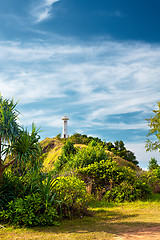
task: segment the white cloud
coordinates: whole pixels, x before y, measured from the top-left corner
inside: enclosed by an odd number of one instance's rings
[[[46,43],[42,42],[30,43],[23,45],[19,42],[0,42],[0,64],[1,68],[0,77],[0,91],[4,97],[19,99],[20,112],[22,113],[21,120],[24,126],[31,126],[32,122],[41,127],[44,131],[43,136],[53,136],[62,131],[62,123],[61,118],[66,111],[70,118],[69,125],[69,134],[73,133],[77,131],[86,134],[98,137],[99,129],[102,136],[103,129],[110,131],[127,131],[131,129],[136,132],[135,136],[131,136],[133,142],[145,141],[145,136],[141,136],[141,131],[146,131],[148,127],[145,118],[152,114],[152,109],[156,109],[156,101],[160,100],[159,94],[160,90],[159,77],[160,79],[160,46],[135,43],[122,42],[107,42],[91,43],[87,45],[70,41],[70,44],[60,44]],[[146,168],[151,157],[159,158],[159,152],[146,153],[144,147],[145,143],[128,143],[125,145],[128,149],[134,152],[142,168]],[[118,118],[122,114],[141,112],[131,122],[124,117]],[[110,115],[115,115],[116,123],[109,120]],[[48,128],[53,130],[53,132],[44,132]],[[27,111],[24,106],[30,106]],[[35,108],[35,102],[38,106],[40,107]],[[107,140],[113,136],[108,136]],[[96,128],[97,134],[94,133]]]
[[[37,126],[39,126],[43,125],[43,128],[48,127],[57,128],[61,128],[62,126],[62,119],[61,121],[62,116],[57,114],[57,113],[53,111],[53,112],[47,110],[45,111],[42,109],[38,110],[34,109],[32,111],[24,112],[23,111],[23,115],[20,116],[21,123],[22,121],[24,125],[30,125],[34,122]]]
[[[37,1],[35,5],[35,2],[33,7],[32,5],[32,8],[31,13],[34,18],[36,23],[39,23],[51,17],[51,15],[52,5],[55,4],[55,3],[61,1],[59,0],[39,0],[41,1]]]
[[[42,42],[30,43],[23,45],[19,42],[0,42],[0,49],[1,53],[0,60],[1,69],[0,78],[0,90],[2,94],[7,97],[13,97],[20,99],[20,103],[23,104],[45,101],[48,99],[59,99],[59,105],[55,106],[61,110],[59,111],[64,111],[65,106],[76,108],[79,114],[83,116],[82,126],[94,126],[96,119],[96,124],[103,127],[104,126],[110,129],[145,129],[145,125],[142,118],[138,120],[134,124],[129,122],[127,123],[121,122],[118,126],[114,123],[110,123],[105,124],[104,120],[108,115],[130,113],[138,111],[147,114],[155,107],[155,102],[159,100],[160,83],[159,85],[160,71],[159,65],[160,63],[160,47],[157,45],[138,44],[125,42],[110,42],[90,43],[90,46],[70,41],[70,44],[58,44],[46,43]],[[45,122],[48,115],[45,117],[41,115],[41,123]],[[51,117],[47,122],[52,122]]]

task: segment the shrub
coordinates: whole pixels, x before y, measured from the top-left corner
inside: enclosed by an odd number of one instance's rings
[[[89,201],[90,198],[86,191],[86,189],[85,185],[83,181],[75,177],[67,176],[69,177],[58,177],[54,182],[53,187],[54,185],[54,190],[56,194],[55,196],[56,200],[60,201],[60,207],[59,211],[62,211],[63,216],[75,215],[79,216],[80,215],[85,214]]]
[[[160,169],[159,167],[155,169],[154,169],[151,171],[143,172],[141,177],[147,181],[147,182],[151,188],[154,194],[155,193],[160,193]]]
[[[87,167],[89,164],[93,164],[95,162],[100,162],[102,160],[107,160],[108,158],[107,154],[106,154],[105,150],[101,144],[97,143],[94,141],[92,141],[86,148],[82,148],[74,157],[72,160],[72,164],[73,168]]]
[[[53,192],[53,183],[54,181],[51,173],[45,174],[34,172],[28,173],[22,177],[14,176],[11,172],[5,175],[4,183],[0,189],[0,197],[1,209],[0,207],[1,215],[1,219],[9,222],[15,224],[25,225],[29,226],[30,225],[34,226],[39,225],[52,225],[54,222],[54,217],[59,214],[56,212],[60,202],[55,199],[55,192]],[[55,182],[54,185],[55,188]]]
[[[86,184],[91,183],[92,183],[92,192],[94,192],[94,193],[98,191],[99,192],[102,190],[106,189],[106,190],[110,187],[113,177],[114,170],[115,171],[117,171],[117,162],[111,162],[113,161],[108,159],[107,161],[102,160],[102,161],[91,164],[86,167],[84,167],[77,169],[77,174],[84,180]]]
[[[114,162],[108,159],[107,161],[102,160],[102,161],[91,164],[84,168],[80,168],[76,171],[86,183],[89,182],[89,184],[92,183],[92,193],[93,193],[98,196],[99,201],[103,196],[105,193],[105,199],[108,201],[122,201],[127,200],[131,201],[135,200],[139,198],[142,199],[148,196],[151,192],[151,191],[148,184],[144,181],[143,181],[136,176],[136,172],[126,167],[120,167]]]
[[[67,157],[68,156],[72,154],[75,154],[76,152],[76,148],[74,146],[73,142],[72,142],[68,140],[67,140],[63,147],[62,148],[62,154]]]
[[[22,183],[22,179],[17,176],[13,175],[12,172],[5,172],[3,177],[3,181],[1,185],[0,186],[0,210],[5,209],[8,203],[9,202],[14,199],[18,196],[24,191],[24,187]]]
[[[129,181],[133,181],[133,176],[134,172],[130,169],[125,167],[119,167],[118,164],[110,159],[109,159],[106,161],[102,160],[102,161],[91,164],[86,167],[81,168],[77,169],[77,172],[80,177],[87,183],[87,181],[92,181],[93,185],[93,189],[98,191],[98,192],[105,189],[106,190],[107,190],[114,187],[122,182],[126,180]]]
[[[8,204],[8,208],[7,210],[3,210],[0,214],[0,219],[16,225],[37,226],[42,225],[40,226],[50,225],[54,225],[58,217],[55,207],[50,205],[50,206],[46,208],[42,197],[37,193],[26,196],[23,200],[23,198],[17,198],[14,202],[13,200]]]
[[[160,166],[158,164],[157,160],[155,158],[151,158],[150,162],[149,160],[149,165],[148,166],[149,170],[153,170],[159,168],[160,170]]]
[[[61,157],[60,155],[54,165],[54,173],[56,174],[60,172],[65,168],[65,170],[66,170],[70,169],[70,165],[69,162],[72,162],[72,157],[73,159],[74,154],[76,154],[77,150],[74,146],[73,142],[72,142],[68,140],[67,140],[62,148],[62,152]]]
[[[0,186],[0,210],[5,209],[8,203],[9,202],[17,198],[23,198],[28,195],[29,195],[38,191],[39,183],[42,182],[43,178],[45,178],[45,175],[40,172],[34,171],[29,171],[24,175],[19,177],[12,172],[7,170],[4,174],[3,181],[1,185]]]
[[[127,181],[123,181],[120,185],[113,188],[106,192],[105,196],[104,197],[105,200],[110,201],[120,202],[127,201],[134,201],[138,199],[144,199],[150,196],[151,194],[151,190],[148,185],[140,180],[136,180],[134,184],[131,184],[131,183]]]

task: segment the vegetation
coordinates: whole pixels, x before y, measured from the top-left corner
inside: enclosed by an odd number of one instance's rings
[[[134,201],[138,199],[142,199],[146,198],[151,195],[151,190],[147,182],[143,181],[137,177],[135,171],[125,167],[120,167],[114,162],[110,160],[106,161],[103,160],[99,162],[96,162],[87,166],[88,167],[78,169],[77,171],[85,182],[89,182],[89,184],[92,184],[92,191],[96,196],[97,194],[99,201],[104,195],[104,199],[108,201],[114,201],[118,202],[129,201]]]
[[[113,153],[114,151],[115,155],[119,156],[128,161],[131,162],[137,166],[138,166],[139,163],[138,162],[136,159],[136,157],[133,152],[130,151],[126,149],[124,144],[123,141],[116,141],[114,146],[110,149],[110,146],[111,146],[110,143],[107,143],[108,149],[109,151],[109,148]]]
[[[87,135],[82,135],[78,133],[76,133],[71,136],[70,136],[69,140],[74,143],[77,144],[85,144],[87,145],[93,141],[104,147],[105,149],[110,151],[114,153],[115,155],[119,156],[128,161],[131,162],[137,166],[138,166],[139,163],[138,162],[136,159],[136,157],[133,152],[130,151],[125,148],[125,143],[124,145],[123,141],[116,141],[114,144],[110,142],[107,142],[103,141],[97,137],[98,138],[90,137],[92,136],[87,137]]]
[[[34,167],[38,164],[36,162],[41,153],[40,145],[38,143],[39,138],[38,133],[38,129],[37,131],[33,123],[32,127],[32,131],[31,135],[27,130],[24,130],[17,122],[19,113],[15,108],[17,104],[18,103],[14,104],[13,99],[12,100],[0,98],[0,183],[1,183],[5,169],[14,164],[14,165],[18,167],[21,165],[21,170],[23,171],[26,166],[26,164],[31,164],[33,168]],[[23,170],[22,168],[23,165]]]
[[[152,170],[160,168],[160,166],[158,164],[156,159],[155,158],[151,158],[151,160],[149,162],[148,169],[152,171]]]
[[[61,140],[62,139],[57,139],[57,137],[52,139],[47,137],[42,142],[41,140],[40,144],[42,148],[43,167],[43,169],[44,172],[52,171],[54,168],[54,164],[58,159],[59,155],[60,157],[61,155],[63,143]]]
[[[55,225],[63,219],[71,219],[75,217],[85,218],[89,213],[89,206],[94,203],[114,204],[127,201],[130,202],[152,198],[153,193],[160,193],[160,167],[155,159],[152,158],[148,165],[149,171],[143,171],[138,167],[138,163],[133,153],[126,149],[123,141],[117,141],[114,143],[107,143],[97,138],[89,137],[77,133],[73,135],[68,139],[60,139],[59,135],[53,139],[47,138],[40,143],[39,131],[33,123],[31,133],[26,129],[17,124],[18,112],[15,108],[16,104],[11,100],[1,98],[0,107],[0,168],[0,221],[4,224],[10,224],[20,226],[36,227],[41,226],[51,226]]]
[[[45,204],[41,195],[37,193],[33,193],[30,195],[28,195],[23,198],[15,198],[17,199],[8,203],[7,210],[3,210],[1,213],[1,220],[2,218],[4,222],[5,221],[21,226],[21,225],[30,226],[36,226],[53,225],[58,217],[58,215],[56,209],[51,204],[47,207]]]
[[[95,201],[90,203],[89,211],[93,216],[86,216],[74,219],[67,219],[62,221],[59,226],[42,227],[28,228],[24,227],[20,228],[13,226],[4,225],[4,228],[1,228],[0,233],[0,240],[17,239],[23,240],[24,239],[31,240],[35,239],[44,240],[53,240],[51,239],[59,240],[63,239],[66,240],[70,239],[79,240],[85,239],[86,240],[96,239],[109,240],[115,239],[115,237],[120,239],[126,237],[126,239],[130,239],[130,235],[139,235],[132,238],[134,239],[142,237],[142,233],[146,239],[151,235],[151,239],[160,239],[158,238],[160,219],[159,220],[160,212],[160,195],[154,195],[154,198],[147,201],[140,201],[120,203],[108,203],[105,201]]]
[[[154,116],[149,118],[148,120],[147,118],[149,128],[150,128],[149,132],[147,136],[147,137],[152,136],[153,136],[157,139],[155,141],[153,140],[147,139],[146,148],[147,151],[156,150],[160,150],[160,102],[158,102],[158,110],[153,110]]]
[[[18,115],[18,111],[15,109],[16,105],[16,103],[15,105],[12,98],[11,102],[9,99],[3,99],[1,95],[0,97],[0,182],[2,181],[3,175],[4,170],[11,164],[15,161],[15,158],[11,159],[11,161],[6,164],[5,163],[6,160],[8,155],[10,152],[10,148],[13,142],[18,135],[19,130],[19,126],[17,123]]]
[[[88,204],[90,200],[90,196],[89,195],[86,191],[85,182],[76,177],[72,176],[65,176],[67,177],[61,176],[63,177],[57,177],[55,180],[53,185],[54,187],[55,196],[56,200],[60,202],[59,212],[60,210],[62,214],[62,215],[66,217],[67,216],[72,216],[72,215],[76,216],[80,216],[84,215],[87,211]]]

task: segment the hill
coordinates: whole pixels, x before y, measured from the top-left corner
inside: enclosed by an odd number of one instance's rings
[[[58,137],[50,138],[46,137],[43,141],[40,142],[42,148],[44,163],[43,161],[44,171],[53,170],[54,168],[54,164],[55,162],[61,154],[62,148],[64,144],[62,140],[57,138]],[[139,171],[140,169],[140,168],[136,166],[131,162],[127,161],[120,157],[115,155],[114,153],[107,150],[106,149],[106,153],[110,158],[111,156],[113,160],[118,163],[119,166],[123,166],[130,167],[131,169]],[[78,148],[83,148],[87,146],[88,145],[82,144],[76,144],[74,145]]]
[[[42,149],[43,156],[44,162],[43,161],[44,171],[53,170],[54,167],[54,163],[58,158],[61,154],[62,145],[63,147],[64,143],[60,140],[59,140],[56,138],[48,138],[48,137],[46,138],[40,142]]]

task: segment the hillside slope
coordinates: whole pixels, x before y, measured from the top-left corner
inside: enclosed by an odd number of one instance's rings
[[[43,157],[44,161],[43,163],[44,169],[44,171],[53,170],[54,166],[54,163],[58,158],[61,154],[61,150],[63,145],[64,145],[61,140],[59,140],[56,138],[48,138],[48,137],[41,141],[40,144],[42,148]]]
[[[42,147],[43,156],[44,162],[43,161],[44,171],[54,170],[54,163],[58,158],[61,155],[61,151],[64,144],[61,140],[62,139],[52,138],[48,138],[48,137],[41,141],[40,143]],[[129,167],[134,170],[140,170],[140,168],[136,166],[132,163],[125,160],[111,152],[106,150],[106,154],[110,157],[116,162],[117,162],[119,166],[124,166]],[[76,147],[81,148],[86,147],[86,145],[82,144],[75,144]]]

